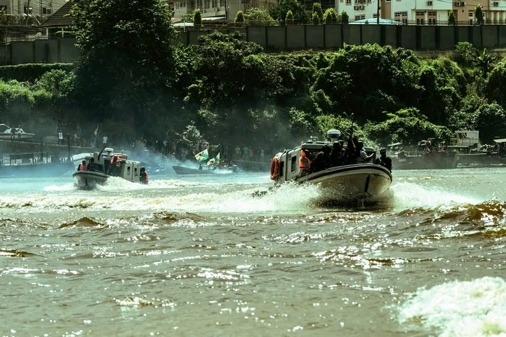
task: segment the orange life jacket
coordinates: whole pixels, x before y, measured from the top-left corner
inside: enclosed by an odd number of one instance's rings
[[[311,161],[303,150],[300,151],[299,166],[300,170],[308,170],[310,169]]]

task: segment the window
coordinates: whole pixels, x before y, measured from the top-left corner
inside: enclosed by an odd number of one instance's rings
[[[395,21],[401,22],[407,24],[407,12],[395,12],[394,15]]]
[[[297,157],[295,156],[294,155],[291,159],[291,172],[294,172],[296,170],[297,166],[298,162],[297,164]]]
[[[52,14],[52,8],[50,7],[42,7],[42,14],[44,15],[48,15]]]
[[[436,24],[437,14],[435,11],[429,11],[428,14],[428,23],[434,25]]]

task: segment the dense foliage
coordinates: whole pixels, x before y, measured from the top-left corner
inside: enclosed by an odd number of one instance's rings
[[[112,128],[113,121],[122,120],[132,128],[123,138],[126,140],[135,135],[134,129],[142,132],[159,118],[163,118],[159,113],[163,106],[162,97],[167,94],[173,68],[173,47],[171,43],[175,35],[170,19],[169,9],[162,0],[131,0],[128,6],[115,0],[84,0],[76,2],[71,11],[74,21],[77,43],[81,50],[81,59],[75,68],[74,95],[78,105],[83,108],[83,119],[98,122],[111,121],[107,127]],[[111,136],[123,136],[119,133]]]
[[[435,58],[421,58],[414,51],[378,45],[348,46],[336,51],[266,54],[259,45],[247,41],[239,34],[214,33],[201,36],[198,43],[185,47],[177,46],[167,10],[163,0],[133,0],[135,5],[125,7],[112,0],[78,1],[73,11],[82,58],[77,64],[47,68],[43,65],[32,65],[37,78],[4,76],[12,70],[0,69],[0,121],[9,124],[22,124],[24,128],[42,135],[54,133],[57,127],[70,131],[80,128],[84,138],[92,136],[99,125],[99,135],[105,134],[116,144],[129,144],[141,137],[152,143],[165,140],[169,145],[188,147],[190,154],[201,139],[233,149],[237,146],[257,146],[265,149],[268,154],[312,136],[322,136],[328,128],[352,129],[370,145],[385,145],[392,142],[415,143],[430,136],[449,140],[454,130],[479,129],[483,142],[491,142],[495,136],[506,137],[506,102],[501,91],[506,85],[506,61],[485,50],[479,50],[467,43],[459,44],[453,53]],[[273,17],[284,20],[289,13],[297,23],[308,19],[296,1],[287,0],[281,2],[270,12]],[[315,20],[335,22],[337,13],[314,6]],[[245,22],[270,21],[271,17],[264,13],[250,11],[243,14]]]

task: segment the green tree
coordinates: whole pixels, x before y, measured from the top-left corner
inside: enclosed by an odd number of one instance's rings
[[[493,68],[497,59],[495,55],[491,53],[485,48],[480,51],[480,50],[468,42],[459,42],[456,47],[455,52],[454,60],[463,67],[467,69],[468,75],[474,79],[480,80],[486,79]]]
[[[71,10],[76,36],[76,42],[81,51],[81,56],[76,66],[74,87],[76,98],[83,109],[83,118],[94,122],[110,119],[119,120],[138,128],[145,125],[144,121],[152,118],[154,113],[159,110],[160,98],[166,94],[163,89],[167,87],[173,68],[173,41],[175,33],[170,20],[170,13],[164,0],[132,0],[127,7],[123,2],[114,0],[76,1]]]
[[[284,20],[286,24],[292,24],[294,23],[294,19],[293,12],[290,10],[288,10],[286,14],[286,16],[285,20]]]
[[[450,140],[452,133],[448,128],[438,125],[429,122],[423,114],[415,108],[408,108],[402,109],[393,114],[390,114],[388,119],[379,123],[374,123],[368,122],[364,128],[372,140],[383,146],[393,142],[401,142],[405,144],[415,145],[418,141],[429,138],[438,138],[444,140]]]
[[[235,18],[234,22],[237,23],[241,23],[241,24],[245,22],[245,17],[243,11],[238,11]]]
[[[466,90],[464,73],[456,63],[446,58],[441,58],[434,60],[428,60],[424,61],[419,69],[418,83],[420,92],[418,101],[416,105],[428,118],[431,122],[439,124],[446,124],[450,116],[458,109]]]
[[[198,7],[197,9],[195,9],[193,16],[193,22],[195,27],[200,27],[202,24],[202,18],[201,11]]]
[[[214,33],[199,37],[199,44],[187,48],[190,53],[188,57],[194,64],[188,88],[188,94],[186,101],[196,105],[198,112],[195,119],[196,125],[200,130],[205,130],[205,134],[209,139],[219,141],[228,140],[230,144],[244,143],[254,137],[259,140],[276,138],[278,121],[278,109],[274,108],[276,99],[286,93],[286,86],[296,87],[296,83],[283,80],[281,73],[291,71],[291,64],[282,61],[283,58],[261,53],[263,49],[257,44],[250,42],[244,41],[244,36],[238,33],[230,34]]]
[[[504,94],[504,88],[506,88],[506,60],[503,60],[495,66],[491,72],[484,92],[486,97],[492,102],[498,102],[501,106],[506,107],[506,97]]]
[[[257,25],[272,26],[279,25],[279,22],[273,19],[266,10],[260,9],[255,7],[250,9],[249,9],[244,13],[245,19],[248,25]]]
[[[329,8],[324,12],[323,16],[323,20],[325,24],[333,24],[337,23],[337,14],[334,8]]]
[[[293,15],[293,22],[299,24],[303,24],[308,22],[308,18],[303,5],[297,0],[280,0],[278,3],[270,8],[269,12],[272,17],[280,22],[284,23],[287,16],[287,12],[291,11]]]
[[[483,12],[481,7],[482,6],[478,4],[475,9],[475,17],[478,25],[483,25],[484,23],[484,19]]]
[[[312,9],[313,17],[315,12],[318,17],[319,21],[318,20],[318,24],[322,22],[323,20],[323,12],[322,8],[321,3],[316,2],[314,3],[313,4]],[[314,24],[314,20],[313,18],[313,22]]]
[[[341,14],[340,18],[341,18],[340,22],[343,24],[348,24],[349,22],[349,17],[346,11],[343,11]]]
[[[312,17],[312,23],[316,25],[319,25],[321,23],[320,18],[316,12],[313,12]]]
[[[395,50],[390,47],[384,47],[374,44],[369,44],[361,46],[354,46],[348,45],[334,54],[328,67],[319,70],[312,89],[314,91],[322,90],[329,98],[333,105],[334,112],[354,112],[358,121],[363,122],[368,119],[377,121],[384,119],[384,111],[390,112],[398,110],[405,106],[413,106],[418,101],[417,72],[419,60],[413,55],[402,50]],[[415,70],[411,71],[412,66]]]
[[[454,11],[449,11],[448,14],[448,24],[451,25],[455,26],[456,24],[456,19]]]
[[[478,109],[476,121],[476,128],[480,133],[480,139],[485,143],[492,144],[495,137],[504,138],[506,135],[506,112],[503,107],[495,103],[483,105]]]

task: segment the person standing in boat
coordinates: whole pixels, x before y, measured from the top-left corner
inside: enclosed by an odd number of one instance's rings
[[[374,157],[374,153],[373,153],[370,155],[369,156],[365,150],[363,142],[359,141],[357,143],[357,148],[356,148],[359,154],[359,158],[358,156],[357,161],[359,163],[364,163],[368,162]]]
[[[148,184],[149,178],[146,170],[145,167],[141,167],[140,172],[140,182],[144,184]]]
[[[314,159],[310,164],[311,168],[311,172],[316,172],[321,171],[327,169],[330,165],[330,159],[331,147],[327,145],[324,145],[321,151],[319,151]]]
[[[96,171],[96,166],[94,162],[94,158],[90,158],[89,162],[87,166],[87,171]]]
[[[300,153],[299,162],[300,176],[304,176],[310,173],[311,171],[311,161],[309,157],[309,153],[306,149],[301,149]]]
[[[385,167],[391,172],[392,170],[392,161],[390,157],[386,155],[386,149],[382,148],[380,151],[380,157],[376,159],[375,163],[381,165]]]
[[[78,165],[78,169],[76,170],[81,171],[87,171],[87,165],[85,160],[84,160]]]
[[[339,141],[335,141],[333,144],[332,150],[331,150],[329,163],[330,167],[337,166],[343,164],[343,162],[342,143]]]

